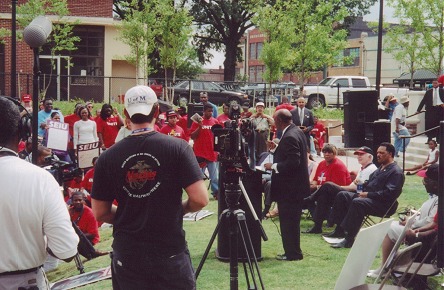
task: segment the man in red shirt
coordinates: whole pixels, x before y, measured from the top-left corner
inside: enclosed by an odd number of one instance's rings
[[[187,141],[186,138],[184,130],[179,126],[177,124],[178,121],[176,112],[174,110],[170,110],[166,112],[166,116],[167,122],[162,128],[159,132],[173,137],[184,139],[183,140]]]
[[[72,195],[71,200],[72,198],[72,204],[69,209],[69,213],[71,218],[71,221],[75,223],[83,233],[91,242],[94,245],[100,241],[100,237],[99,235],[97,221],[94,216],[92,210],[84,204],[84,197],[83,193],[79,191],[75,191]]]
[[[181,127],[184,131],[185,135],[185,140],[188,142],[190,138],[190,134],[188,126],[188,116],[186,110],[186,108],[181,106],[177,110],[177,119],[178,117],[177,125]]]
[[[219,115],[217,118],[217,119],[222,126],[225,127],[225,123],[226,121],[230,121],[229,110],[229,106],[225,104],[223,104],[223,114]]]
[[[203,118],[199,118],[199,122],[193,122],[191,129],[191,137],[194,141],[193,149],[199,163],[205,162],[208,169],[212,193],[213,196],[216,200],[218,195],[219,190],[218,183],[218,171],[217,152],[214,151],[214,136],[211,130],[211,127],[216,124],[219,124],[218,120],[212,117],[213,113],[213,106],[210,104],[205,104],[203,110],[204,108]]]
[[[64,121],[66,123],[69,125],[69,133],[68,152],[70,156],[71,160],[76,160],[76,158],[73,143],[73,139],[74,133],[73,131],[74,123],[80,120],[80,118],[78,114],[78,109],[83,105],[80,103],[76,103],[73,114],[72,114],[65,116]]]

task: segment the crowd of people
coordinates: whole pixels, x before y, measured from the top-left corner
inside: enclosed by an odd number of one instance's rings
[[[208,172],[212,198],[218,200],[220,195],[219,164],[218,153],[215,149],[213,126],[231,127],[230,105],[224,104],[220,116],[207,93],[201,93],[202,113],[189,122],[185,106],[161,112],[157,97],[148,86],[135,86],[125,93],[123,116],[109,104],[104,104],[94,118],[92,102],[76,104],[73,113],[66,116],[53,107],[52,99],[44,99],[38,117],[40,143],[38,147],[37,165],[43,167],[48,164],[48,156],[76,165],[79,145],[97,143],[101,153],[91,161],[91,167],[78,171],[64,188],[64,202],[58,186],[47,171],[29,164],[32,160],[32,137],[26,136],[19,143],[17,131],[20,112],[12,102],[1,98],[0,167],[10,166],[9,175],[20,169],[40,178],[29,184],[46,192],[38,192],[34,189],[9,188],[30,196],[28,200],[33,202],[36,194],[49,202],[56,212],[50,214],[47,205],[40,204],[43,215],[37,217],[26,235],[33,234],[40,240],[33,246],[35,251],[21,262],[7,260],[0,262],[0,285],[4,280],[2,273],[19,277],[33,273],[39,286],[46,282],[39,266],[51,263],[45,270],[54,269],[54,260],[71,260],[78,252],[83,255],[80,245],[85,238],[92,247],[100,241],[98,226],[104,223],[113,225],[112,279],[114,289],[142,288],[147,284],[173,288],[180,285],[190,290],[196,285],[182,226],[183,213],[201,210],[208,202],[208,192],[204,184],[204,174]],[[397,99],[391,95],[385,102],[391,113],[394,143],[382,142],[375,153],[370,147],[363,146],[354,152],[360,166],[358,172],[351,172],[338,157],[338,148],[326,142],[326,129],[312,111],[305,107],[306,101],[303,97],[297,99],[294,107],[285,96],[272,115],[266,115],[264,102],[257,102],[253,110],[248,103],[242,104],[241,119],[248,118],[251,122],[255,137],[250,160],[263,169],[262,180],[265,207],[261,216],[265,219],[279,216],[283,253],[276,256],[278,261],[294,261],[304,259],[300,243],[300,221],[304,208],[311,214],[314,225],[303,232],[309,234],[322,234],[325,227],[336,227],[324,236],[343,239],[332,248],[351,248],[367,214],[388,217],[396,211],[398,198],[403,190],[405,175],[394,159],[405,149],[399,136],[408,136],[409,132],[405,125],[409,100],[407,96]],[[424,184],[431,198],[424,203],[418,221],[407,235],[409,241],[436,227],[436,196],[438,152],[436,135],[428,134],[429,155],[423,164],[407,169],[408,174],[418,174],[424,178]],[[68,123],[69,137],[65,151],[47,148],[49,122]],[[401,224],[394,223],[383,243],[383,265],[399,234]],[[429,105],[428,95],[432,96],[431,106],[442,108],[444,95],[437,86],[436,92],[427,93],[418,110]],[[89,259],[107,254],[93,249],[91,253],[85,254]],[[6,245],[5,251],[16,252],[16,245]],[[11,159],[17,156],[25,160],[13,165]],[[48,253],[43,245],[43,235],[47,235]],[[24,97],[24,108],[29,107],[30,98]],[[369,275],[379,274],[383,267],[371,271]],[[60,242],[60,233],[70,242]],[[44,230],[39,233],[35,232],[36,224]],[[432,98],[442,95],[440,104]],[[50,221],[58,218],[56,229]],[[188,198],[182,201],[182,189]],[[9,197],[8,202],[13,205],[15,201]],[[318,162],[313,157],[323,158]],[[172,256],[174,261],[166,263]]]

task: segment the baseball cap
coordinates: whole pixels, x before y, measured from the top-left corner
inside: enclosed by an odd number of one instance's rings
[[[423,177],[427,177],[433,180],[438,181],[439,177],[439,164],[433,164],[430,166],[425,170],[421,170],[416,174],[419,176],[425,178]]]
[[[171,117],[177,117],[177,113],[173,110],[170,110],[166,112],[166,117],[167,119]]]
[[[125,108],[128,113],[129,117],[131,117],[135,114],[149,115],[150,114],[154,104],[158,102],[157,97],[154,91],[148,86],[139,85],[129,89],[125,94],[124,102]]]
[[[242,108],[250,108],[250,106],[249,102],[245,102],[242,104]]]
[[[363,146],[361,147],[354,152],[355,155],[359,154],[363,154],[367,153],[373,155],[374,155],[373,150],[366,146]]]
[[[31,95],[27,94],[23,94],[22,97],[22,102],[23,102],[27,103],[32,101],[32,99]]]
[[[406,103],[410,101],[408,96],[402,96],[400,99],[400,103],[402,104]]]
[[[256,103],[256,108],[257,106],[261,106],[265,107],[265,106],[264,102],[260,102]]]

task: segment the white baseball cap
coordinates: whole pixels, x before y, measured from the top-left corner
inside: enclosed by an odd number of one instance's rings
[[[257,104],[256,102],[256,107],[259,106],[265,107],[265,104],[262,102],[258,102]]]
[[[124,102],[125,108],[131,118],[135,114],[149,115],[150,114],[154,104],[158,102],[157,96],[153,90],[147,86],[140,85],[133,87],[128,90],[125,95]]]

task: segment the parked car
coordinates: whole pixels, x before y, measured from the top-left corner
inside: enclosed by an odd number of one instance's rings
[[[186,105],[191,102],[192,103],[200,103],[200,93],[205,92],[208,94],[210,102],[215,104],[219,106],[225,103],[234,104],[232,103],[241,104],[246,101],[249,101],[248,95],[242,92],[229,91],[225,89],[219,85],[213,82],[208,82],[196,80],[189,81],[182,81],[174,86],[174,97],[173,102],[177,105]]]

